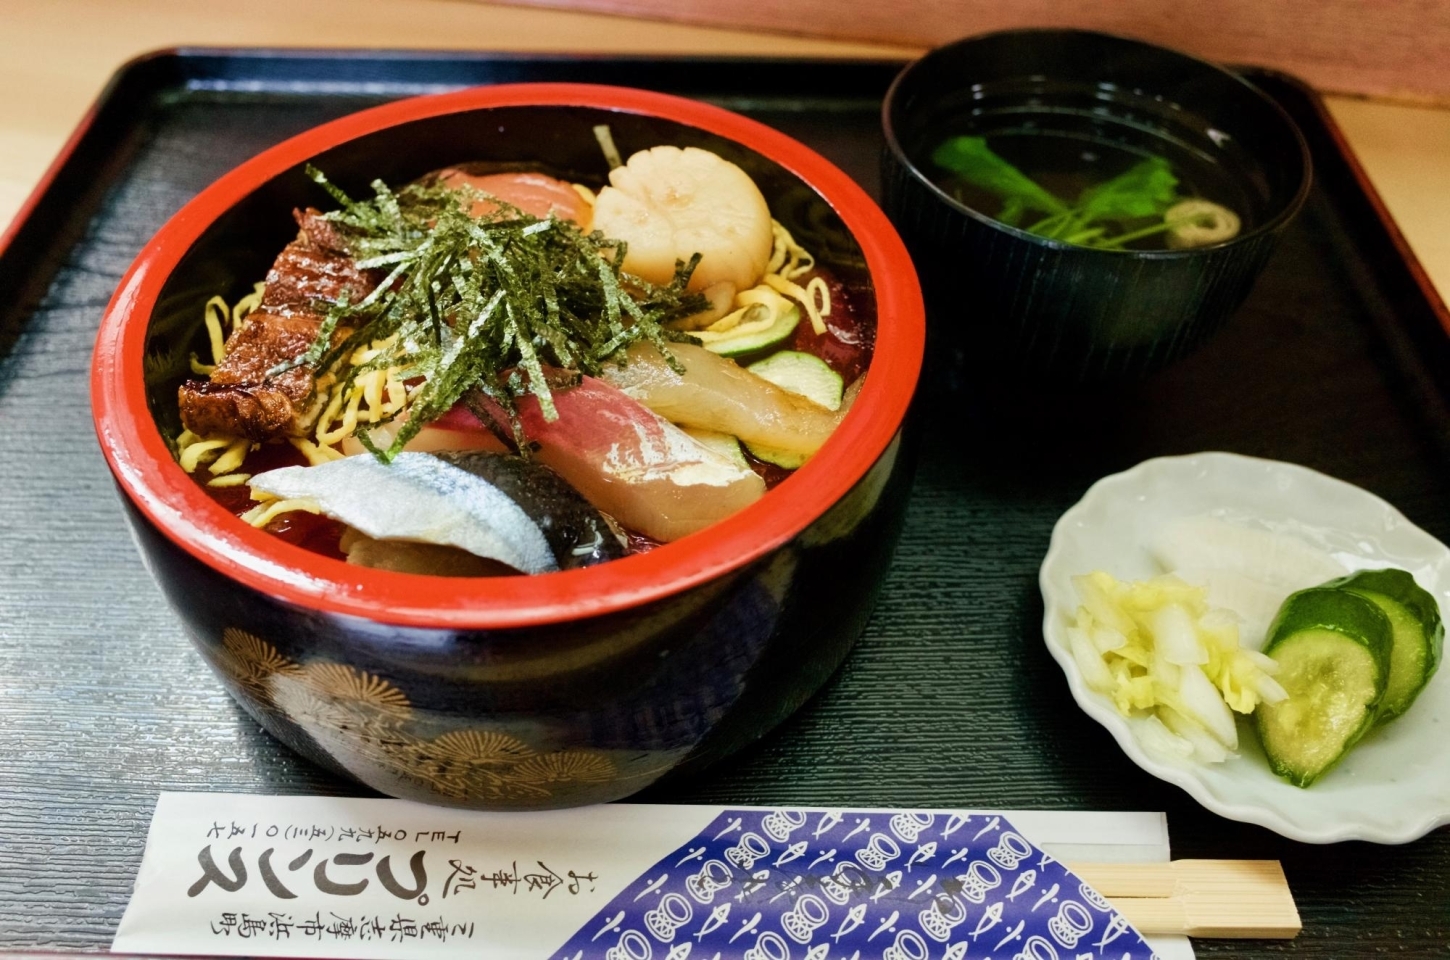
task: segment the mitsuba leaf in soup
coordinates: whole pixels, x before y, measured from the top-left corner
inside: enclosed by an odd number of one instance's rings
[[[1160,216],[1179,199],[1177,189],[1179,181],[1172,171],[1168,161],[1158,156],[1150,156],[1116,177],[1084,190],[1077,203],[1078,217],[1087,222],[1103,219],[1130,219]]]
[[[1011,225],[1028,209],[1050,214],[1064,214],[1068,208],[1064,202],[1044,189],[988,147],[985,138],[974,136],[956,136],[942,143],[932,153],[932,162],[954,173],[973,185],[1000,196],[1004,200],[1003,216],[999,218]]]

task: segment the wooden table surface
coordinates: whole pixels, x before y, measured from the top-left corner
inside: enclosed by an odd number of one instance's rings
[[[244,3],[189,0],[0,0],[0,83],[10,94],[0,100],[0,225],[9,222],[111,73],[129,58],[153,49],[182,45],[343,46],[539,51],[655,52],[864,57],[904,57],[921,52],[907,48],[745,32],[542,9],[520,9],[463,0],[250,0]],[[1331,110],[1441,294],[1450,300],[1450,110],[1330,97]]]

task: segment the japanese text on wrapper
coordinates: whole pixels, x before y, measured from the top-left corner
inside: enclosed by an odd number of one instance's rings
[[[557,869],[542,860],[526,863],[489,864],[469,862],[448,852],[461,841],[461,831],[389,829],[323,824],[212,823],[196,855],[197,871],[186,893],[193,898],[212,888],[229,895],[258,884],[282,902],[315,893],[338,898],[358,896],[375,883],[395,898],[425,907],[435,898],[444,901],[490,891],[548,899],[557,895],[572,896],[594,892],[598,876],[593,870]],[[472,937],[473,925],[405,916],[353,916],[342,913],[297,917],[281,911],[256,914],[223,911],[210,925],[214,936],[273,939],[385,940],[394,941]],[[411,854],[357,849],[358,844],[377,845],[387,840],[393,852],[401,843]]]
[[[270,912],[263,916],[254,916],[245,912],[221,912],[210,924],[211,933],[217,937],[235,937],[239,939],[302,940],[341,942],[385,941],[394,943],[416,941],[446,942],[450,939],[472,939],[476,930],[474,922],[450,923],[441,918],[417,919],[397,914],[390,918],[375,915],[347,916],[331,913],[325,916],[316,911],[309,917],[294,918],[293,914]]]

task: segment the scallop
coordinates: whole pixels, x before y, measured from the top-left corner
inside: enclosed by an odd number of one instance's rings
[[[738,166],[709,151],[692,147],[659,146],[633,154],[626,164],[610,172],[611,185],[600,190],[595,204],[593,225],[607,237],[628,243],[623,270],[658,285],[671,281],[677,261],[688,262],[696,252],[703,256],[690,280],[690,289],[698,291],[724,281],[741,290],[757,285],[769,262],[773,241],[770,211],[762,194],[749,175]]]

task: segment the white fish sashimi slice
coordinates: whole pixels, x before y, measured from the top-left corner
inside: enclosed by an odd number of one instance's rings
[[[586,375],[577,386],[553,391],[558,419],[546,420],[536,397],[529,395],[517,399],[517,410],[527,438],[538,445],[537,458],[567,481],[579,493],[625,527],[661,542],[669,542],[698,531],[746,507],[765,494],[764,480],[745,463],[711,451],[667,420],[603,381]]]
[[[398,540],[454,546],[484,558],[496,560],[529,575],[557,570],[557,562],[543,533],[518,504],[486,481],[426,453],[401,453],[387,466],[370,456],[349,457],[313,466],[286,467],[256,475],[248,482],[253,491],[283,499],[308,498],[318,503],[321,512],[378,540]]]
[[[1218,570],[1231,571],[1247,579],[1285,588],[1285,594],[1319,584],[1349,572],[1328,553],[1296,537],[1243,526],[1208,516],[1179,518],[1167,524],[1148,546],[1154,557],[1167,571],[1192,570]]]
[[[670,352],[686,371],[682,375],[673,370],[658,349],[649,343],[637,343],[626,349],[627,364],[605,366],[603,378],[630,397],[671,422],[687,427],[727,433],[749,443],[793,453],[814,454],[830,436],[844,416],[787,390],[721,356],[691,344],[670,344]]]

